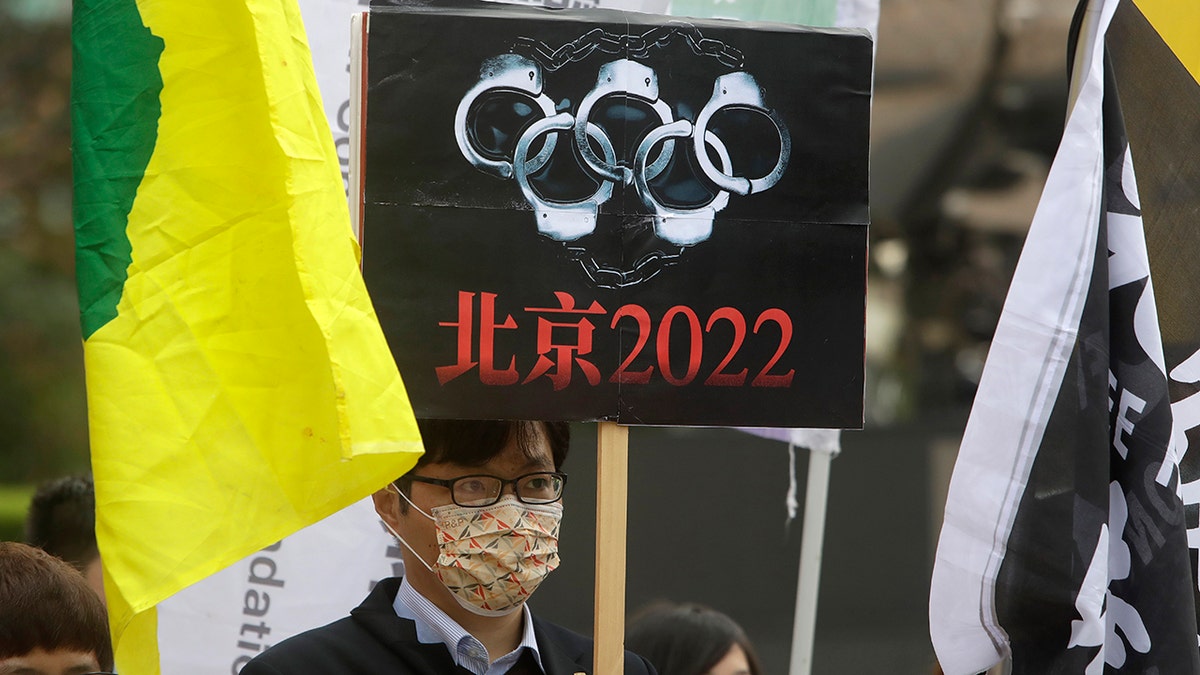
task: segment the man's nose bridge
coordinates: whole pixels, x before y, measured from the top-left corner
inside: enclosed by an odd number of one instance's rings
[[[517,480],[508,480],[503,482],[500,494],[501,498],[505,493],[517,495]]]

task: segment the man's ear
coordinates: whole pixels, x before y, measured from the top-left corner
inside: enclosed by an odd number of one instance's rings
[[[398,489],[393,485],[388,485],[372,494],[372,498],[377,514],[389,525],[395,530],[399,531],[401,514],[400,503],[401,497],[394,491]]]

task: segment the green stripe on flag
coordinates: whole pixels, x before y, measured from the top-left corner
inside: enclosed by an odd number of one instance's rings
[[[134,0],[75,0],[73,7],[73,66],[71,116],[72,121],[77,280],[84,340],[115,317],[131,258],[131,246],[126,233],[127,219],[156,143],[162,81],[157,65],[164,43],[144,25]]]
[[[671,0],[670,11],[673,15],[680,16],[712,17],[731,18],[750,21],[769,21],[826,27],[834,26],[837,18],[838,0]]]

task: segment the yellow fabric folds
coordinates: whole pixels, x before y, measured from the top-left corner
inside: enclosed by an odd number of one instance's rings
[[[97,534],[103,558],[120,673],[127,675],[158,672],[153,607],[166,597],[253,552],[361,498],[410,468],[420,454],[420,440],[406,395],[363,285],[332,139],[323,116],[304,31],[295,0],[137,0],[143,23],[165,44],[158,65],[163,83],[157,140],[127,221],[132,260],[115,317],[84,342],[98,513]]]

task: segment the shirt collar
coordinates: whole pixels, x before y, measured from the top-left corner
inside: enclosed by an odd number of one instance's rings
[[[489,656],[485,647],[473,636],[433,603],[419,592],[404,578],[393,602],[393,607],[398,617],[413,620],[418,641],[424,644],[444,643],[457,665],[479,675],[491,672],[505,673],[516,662],[525,648],[531,650],[540,669],[544,671],[534,631],[531,613],[527,605],[521,607],[523,618],[523,629],[521,642],[515,650],[497,659],[489,666]]]

